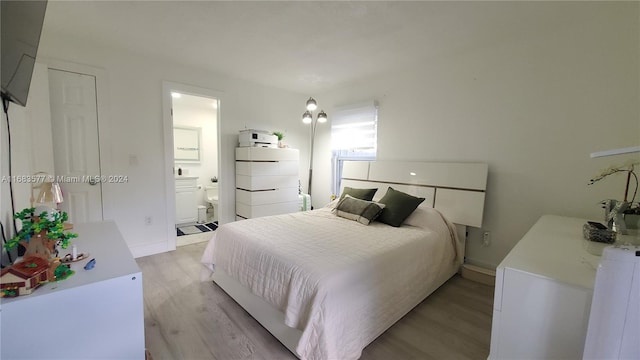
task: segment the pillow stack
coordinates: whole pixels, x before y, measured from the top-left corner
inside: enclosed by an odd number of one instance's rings
[[[413,196],[389,187],[385,195],[377,202],[372,201],[377,189],[361,189],[345,187],[334,210],[337,216],[357,221],[363,224],[368,225],[371,221],[376,220],[394,227],[399,227],[415,210],[425,199]]]

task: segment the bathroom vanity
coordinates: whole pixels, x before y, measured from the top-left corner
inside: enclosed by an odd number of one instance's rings
[[[198,190],[197,183],[198,177],[192,176],[177,176],[175,179],[176,201],[176,224],[196,223],[197,218],[198,204]]]

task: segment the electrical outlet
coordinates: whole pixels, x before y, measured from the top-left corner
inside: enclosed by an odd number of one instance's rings
[[[152,217],[150,216],[145,216],[144,221],[147,226],[152,224]]]
[[[483,234],[482,246],[485,247],[491,246],[490,245],[490,233],[489,231],[485,231]]]

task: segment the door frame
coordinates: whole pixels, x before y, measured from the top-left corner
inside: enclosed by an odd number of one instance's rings
[[[107,151],[105,144],[111,144],[111,135],[109,127],[108,106],[109,102],[108,95],[108,80],[106,70],[101,68],[71,62],[62,60],[43,57],[38,57],[38,61],[46,65],[48,69],[58,70],[86,75],[95,76],[98,141],[99,165],[101,174],[111,174],[112,162],[110,151]],[[115,208],[105,201],[111,197],[105,196],[105,187],[101,185],[100,190],[101,194],[102,220],[114,218],[110,211]]]
[[[172,98],[171,93],[175,91],[183,94],[216,99],[218,103],[217,109],[217,141],[218,171],[221,167],[221,123],[222,119],[221,114],[221,105],[223,98],[223,92],[169,81],[162,81],[163,124],[164,141],[165,179],[165,188],[167,227],[167,251],[171,251],[176,249],[177,236],[176,232],[175,211],[176,206],[175,197],[175,176],[173,172],[174,166],[173,122],[172,113]],[[223,204],[218,203],[218,214]]]

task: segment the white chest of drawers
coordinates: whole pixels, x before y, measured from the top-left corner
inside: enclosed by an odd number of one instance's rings
[[[299,150],[293,149],[250,147],[238,147],[236,151],[236,214],[238,218],[243,219],[295,212],[299,210],[299,200],[298,196],[299,182]]]

